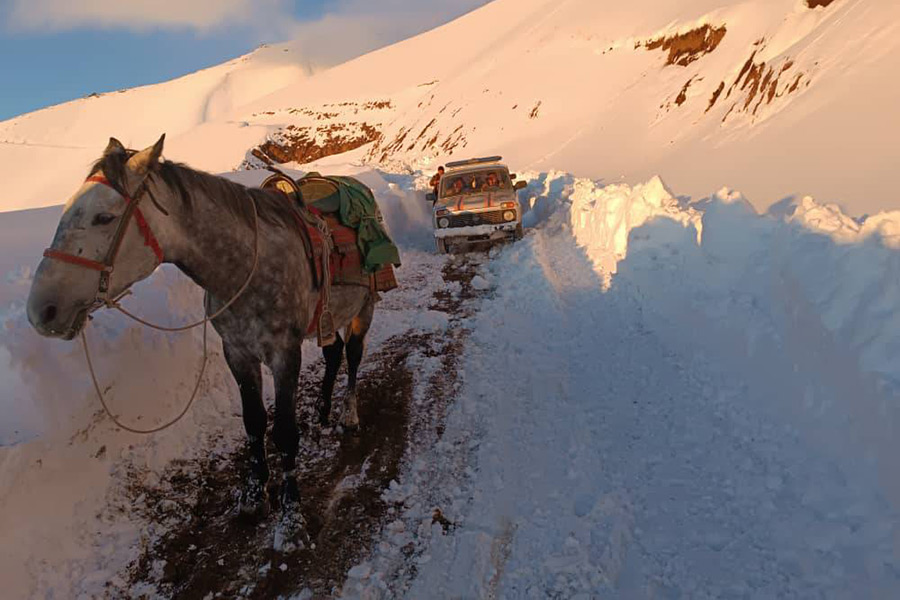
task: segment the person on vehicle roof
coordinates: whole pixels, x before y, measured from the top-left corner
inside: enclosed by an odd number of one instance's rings
[[[432,188],[435,195],[437,195],[441,180],[443,176],[444,172],[444,166],[439,166],[436,173],[430,180],[430,184]]]

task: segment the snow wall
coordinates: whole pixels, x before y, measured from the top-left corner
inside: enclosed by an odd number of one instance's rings
[[[569,236],[594,266],[607,289],[627,292],[639,299],[648,325],[671,344],[732,367],[735,378],[745,379],[748,369],[757,376],[748,383],[751,398],[777,421],[785,423],[848,469],[865,469],[877,478],[888,499],[900,507],[900,491],[894,465],[900,444],[894,432],[900,406],[900,212],[883,213],[859,220],[848,218],[836,205],[820,205],[810,198],[784,200],[761,216],[740,193],[725,188],[697,202],[674,196],[658,177],[642,185],[605,185],[559,173],[529,175],[530,224],[557,230],[559,235]]]

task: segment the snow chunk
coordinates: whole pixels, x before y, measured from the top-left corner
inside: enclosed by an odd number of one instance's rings
[[[355,579],[367,579],[371,574],[372,570],[371,566],[367,563],[361,563],[351,568],[348,572],[348,576]]]

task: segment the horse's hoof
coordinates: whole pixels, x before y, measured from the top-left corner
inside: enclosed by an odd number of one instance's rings
[[[309,542],[309,538],[306,528],[306,522],[301,513],[299,498],[299,491],[295,478],[286,478],[282,485],[281,496],[281,512],[278,523],[275,527],[273,541],[273,549],[278,552],[289,552],[306,547]]]
[[[238,501],[239,513],[246,517],[266,517],[269,511],[269,501],[265,483],[252,478],[251,480],[240,493]]]

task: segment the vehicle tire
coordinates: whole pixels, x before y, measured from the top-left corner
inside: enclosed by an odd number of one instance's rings
[[[514,240],[516,241],[521,240],[524,236],[523,227],[522,223],[518,223],[516,227],[514,236]]]
[[[440,238],[436,238],[436,249],[438,254],[447,254],[447,246],[444,239]]]

